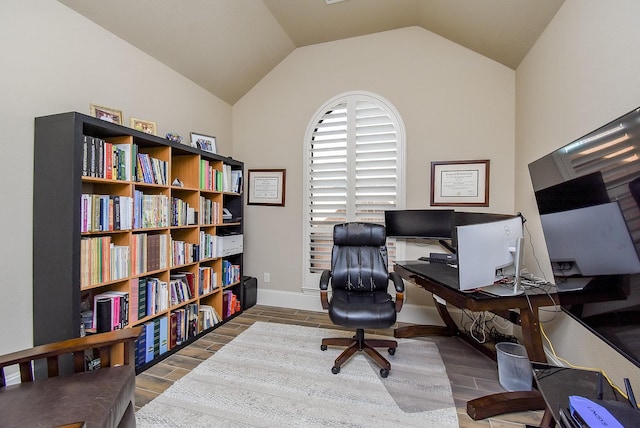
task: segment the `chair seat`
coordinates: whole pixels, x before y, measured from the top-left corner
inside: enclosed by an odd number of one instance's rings
[[[107,367],[91,372],[77,373],[72,375],[55,377],[39,381],[10,385],[0,390],[0,425],[20,427],[49,427],[68,424],[75,422],[85,422],[87,427],[97,427],[136,426],[132,405],[135,393],[135,372],[132,365],[117,367]]]
[[[393,325],[396,321],[396,316],[395,303],[392,298],[392,296],[385,291],[363,292],[359,291],[355,292],[342,289],[334,289],[332,295],[332,299],[329,311],[329,317],[334,324],[346,327],[355,328],[387,328]]]

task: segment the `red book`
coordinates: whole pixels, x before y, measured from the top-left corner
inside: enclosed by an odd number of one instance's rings
[[[113,152],[112,143],[105,142],[104,147],[104,155],[105,159],[104,160],[105,170],[104,174],[106,179],[113,179]]]
[[[171,349],[176,346],[177,342],[177,315],[175,312],[171,312],[170,319],[169,343],[169,349]]]

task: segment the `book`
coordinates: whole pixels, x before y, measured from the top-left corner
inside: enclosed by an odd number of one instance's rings
[[[103,298],[96,298],[95,305],[95,326],[97,333],[108,332],[112,330],[112,303],[110,298],[105,297]]]
[[[157,318],[153,320],[153,353],[154,359],[158,357],[160,354],[160,318]]]
[[[113,144],[113,149],[116,154],[117,152],[116,160],[117,158],[117,179],[124,181],[131,181],[133,177],[132,174],[132,149],[131,144],[122,143],[124,144]]]
[[[177,343],[177,315],[175,312],[171,312],[169,322],[169,349],[171,349],[175,347]]]
[[[91,142],[92,137],[83,134],[82,153],[82,176],[89,176],[89,165],[90,161],[89,157],[89,153]]]
[[[140,367],[145,364],[146,360],[146,330],[144,330],[142,334],[136,339],[135,346],[135,354],[136,368]]]
[[[136,281],[138,285],[137,284],[138,294],[138,310],[137,319],[141,319],[147,316],[147,286],[145,278],[141,278]]]
[[[154,325],[153,321],[149,321],[144,324],[144,331],[146,346],[145,358],[145,362],[151,362],[154,358]]]
[[[160,337],[159,353],[162,354],[168,351],[169,347],[168,334],[169,333],[168,328],[168,318],[165,316],[159,319],[159,339]]]

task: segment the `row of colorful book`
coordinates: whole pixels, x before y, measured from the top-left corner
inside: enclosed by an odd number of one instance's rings
[[[198,212],[185,201],[181,199],[176,197],[171,197],[171,226],[179,226],[194,225],[198,223]]]
[[[111,236],[104,236],[102,237],[86,237],[81,239],[80,244],[80,281],[81,287],[112,281],[130,276],[130,248],[127,246],[121,246],[115,245],[112,241]]]
[[[83,141],[82,172],[83,176],[126,181],[131,181],[135,176],[131,160],[133,155],[137,150],[137,146],[125,143],[119,144],[113,144],[100,138],[93,137],[84,135]]]
[[[150,184],[167,185],[168,183],[168,163],[159,159],[151,157],[151,156],[145,153],[138,153],[136,157],[136,178],[138,182]]]
[[[131,270],[133,275],[156,271],[167,267],[167,255],[169,238],[167,234],[157,234],[137,233],[132,235],[131,250]]]
[[[94,308],[93,313],[93,327],[97,333],[101,333],[115,330],[123,328],[129,324],[129,292],[112,291],[96,294],[93,299]]]
[[[81,194],[81,232],[93,232],[123,230],[130,230],[133,226],[133,197],[115,195]]]
[[[227,260],[222,260],[222,285],[226,286],[234,284],[240,281],[241,274],[241,270],[240,265],[234,264]]]

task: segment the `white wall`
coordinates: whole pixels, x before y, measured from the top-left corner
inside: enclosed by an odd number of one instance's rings
[[[234,154],[245,162],[245,168],[286,168],[286,207],[247,206],[245,220],[245,272],[259,279],[259,301],[269,297],[267,291],[272,291],[270,302],[284,306],[305,304],[301,295],[303,258],[305,254],[302,235],[304,211],[302,204],[304,163],[303,156],[304,135],[314,114],[330,98],[347,91],[358,90],[376,93],[391,102],[402,117],[407,131],[407,208],[427,208],[429,204],[430,162],[444,160],[491,159],[490,207],[486,211],[513,212],[514,170],[515,75],[514,71],[421,28],[411,27],[392,31],[296,49],[233,107]],[[408,303],[429,302],[429,293],[411,287],[408,292]],[[263,272],[270,272],[271,283],[263,283]],[[319,308],[318,296],[308,296],[309,300]]]
[[[0,19],[0,39],[2,43],[0,62],[1,77],[0,82],[0,150],[3,160],[0,176],[0,233],[2,240],[0,252],[0,354],[32,346],[32,227],[33,125],[34,117],[68,111],[77,111],[88,114],[90,103],[122,109],[128,125],[130,116],[157,121],[159,135],[175,131],[188,140],[190,130],[218,136],[220,153],[231,153],[231,106],[160,63],[57,2],[53,0],[2,0]]]
[[[517,115],[516,124],[516,209],[524,213],[544,273],[551,279],[549,263],[527,167],[528,163],[601,126],[640,105],[640,55],[638,51],[640,44],[640,3],[636,0],[620,0],[613,2],[597,0],[567,0],[516,72]],[[578,365],[605,369],[620,385],[622,376],[633,377],[634,388],[640,388],[640,370],[589,333],[576,322],[559,313],[553,323],[543,324],[559,355]],[[528,267],[534,268],[537,264],[531,259],[529,251]]]

